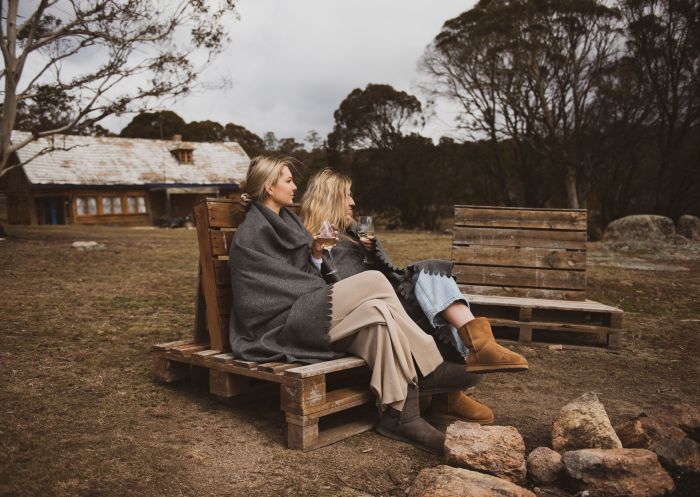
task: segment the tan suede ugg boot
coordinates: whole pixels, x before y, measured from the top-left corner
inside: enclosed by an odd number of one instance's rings
[[[432,407],[432,413],[437,416],[482,424],[491,424],[495,421],[493,412],[490,408],[470,397],[463,392],[453,392],[443,395],[437,395],[433,396]]]
[[[528,370],[528,362],[524,357],[496,343],[489,323],[486,318],[480,317],[468,322],[458,330],[460,336],[469,349],[469,353],[466,359],[468,372],[495,372],[499,371],[510,372]]]

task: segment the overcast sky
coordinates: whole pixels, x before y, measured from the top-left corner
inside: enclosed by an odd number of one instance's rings
[[[238,0],[239,19],[230,25],[232,43],[204,75],[206,80],[215,81],[224,77],[231,81],[230,87],[190,95],[170,107],[187,121],[211,119],[221,123],[236,122],[261,136],[271,130],[279,137],[293,137],[302,142],[309,130],[317,130],[324,139],[333,126],[333,113],[343,99],[355,88],[363,88],[369,83],[386,83],[424,99],[416,85],[421,77],[417,70],[417,63],[425,48],[439,32],[444,22],[469,9],[476,0],[294,0]],[[451,134],[454,112],[444,107],[439,118],[430,122],[424,134],[434,137]],[[127,116],[104,123],[114,131],[120,130],[133,116]]]

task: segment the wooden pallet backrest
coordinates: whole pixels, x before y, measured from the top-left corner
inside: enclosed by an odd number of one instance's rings
[[[455,263],[455,275],[460,288],[467,294],[495,295],[570,300],[585,300],[586,278],[586,259],[587,211],[583,209],[537,209],[471,206],[455,206],[452,258]]]
[[[211,349],[222,351],[229,350],[228,327],[232,298],[228,260],[228,253],[235,230],[245,217],[245,210],[237,199],[205,199],[195,203],[194,212],[198,238],[200,269],[200,291],[204,298],[205,316],[204,322],[208,331]]]
[[[199,289],[198,293],[204,303],[204,316],[195,323],[195,341],[202,341],[203,330],[197,328],[206,328],[211,349],[222,351],[230,350],[228,331],[232,300],[229,263],[229,252],[236,229],[245,218],[246,212],[238,199],[204,199],[195,204],[194,213],[198,239],[200,268]],[[290,207],[293,212],[298,213],[298,205]]]

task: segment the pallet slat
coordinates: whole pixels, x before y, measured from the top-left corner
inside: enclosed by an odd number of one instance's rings
[[[223,228],[219,229],[210,229],[209,232],[211,247],[211,254],[216,257],[221,256],[227,256],[230,249],[232,240],[235,233],[236,229],[232,228]]]
[[[586,253],[582,251],[575,251],[524,247],[520,248],[472,245],[468,246],[462,246],[454,245],[452,253],[452,260],[456,263],[489,266],[498,266],[521,267],[548,269],[562,269],[586,271]]]
[[[558,230],[574,230],[585,231],[587,227],[587,215],[585,210],[530,209],[508,208],[478,207],[474,206],[466,207],[455,206],[455,226],[474,226],[508,228],[524,228]]]
[[[351,356],[353,357],[344,357],[337,359],[290,369],[286,371],[284,375],[296,378],[306,378],[359,367],[366,366],[367,364],[362,358]]]
[[[512,298],[556,299],[584,301],[585,297],[585,291],[581,290],[563,290],[532,288],[526,288],[499,286],[487,286],[458,284],[460,290],[465,294],[480,296],[492,296],[495,298],[502,296]]]
[[[585,250],[586,236],[586,231],[564,231],[542,230],[464,227],[456,226],[454,230],[454,243],[458,245],[478,245],[499,246],[564,249]]]
[[[550,269],[537,269],[470,265],[456,264],[452,273],[459,284],[472,285],[519,287],[567,290],[585,290],[586,284],[586,276],[584,271],[574,271]]]

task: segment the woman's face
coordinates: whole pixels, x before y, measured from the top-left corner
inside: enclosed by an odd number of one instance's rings
[[[347,187],[346,196],[346,218],[348,221],[352,219],[353,213],[353,209],[355,205],[350,186]]]
[[[296,185],[294,184],[291,172],[287,166],[284,166],[279,177],[275,183],[267,188],[267,192],[269,196],[268,199],[278,207],[283,207],[291,205],[294,203],[294,195],[297,189]]]

